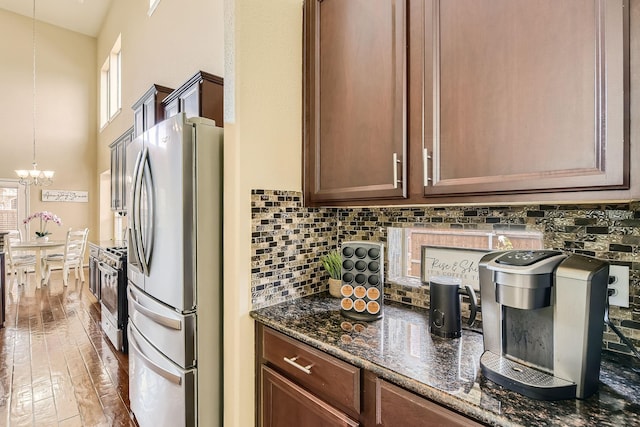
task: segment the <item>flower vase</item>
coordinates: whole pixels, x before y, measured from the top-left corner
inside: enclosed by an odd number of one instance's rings
[[[36,237],[36,242],[43,243],[48,242],[49,238],[48,236],[42,236],[40,237]]]

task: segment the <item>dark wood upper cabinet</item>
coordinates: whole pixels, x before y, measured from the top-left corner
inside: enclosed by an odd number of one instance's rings
[[[403,0],[312,0],[305,3],[304,102],[304,188],[306,205],[405,204],[532,201],[633,199],[640,196],[640,183],[631,180],[640,165],[633,162],[640,152],[629,140],[640,128],[631,122],[630,97],[639,78],[640,56],[629,47],[640,44],[640,33],[633,28],[640,23],[640,6],[625,0],[537,0]]]
[[[138,136],[164,119],[164,109],[162,102],[174,89],[154,84],[132,107],[134,111],[134,138]]]
[[[407,155],[406,150],[406,30],[407,20],[406,0],[313,0],[305,2],[305,99],[304,148],[305,154],[304,183],[306,199],[311,202],[329,202],[341,200],[402,198],[406,196]]]
[[[113,142],[109,145],[111,162],[111,179],[110,183],[111,193],[111,210],[118,212],[126,213],[127,207],[126,203],[127,197],[126,172],[126,149],[128,145],[133,139],[134,128],[132,127],[126,131]]]
[[[201,71],[199,71],[191,77],[184,83],[180,87],[176,89],[163,100],[164,115],[166,119],[181,112],[185,113],[187,117],[203,117],[211,119],[215,121],[217,127],[223,127],[223,101],[224,95],[223,84],[223,78]]]
[[[424,195],[500,193],[504,192],[539,192],[582,189],[620,189],[629,187],[628,131],[626,127],[625,86],[627,68],[625,25],[626,1],[582,0],[558,1],[550,0],[457,0],[425,2],[423,18],[425,54],[424,99],[433,100],[433,107],[423,109],[425,159]]]

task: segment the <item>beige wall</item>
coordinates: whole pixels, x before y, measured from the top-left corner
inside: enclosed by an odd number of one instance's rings
[[[230,106],[229,97],[234,97],[235,108],[225,116],[224,257],[224,299],[225,427],[244,427],[254,425],[255,418],[254,323],[248,315],[251,308],[250,275],[251,220],[250,211],[250,189],[272,189],[301,190],[301,174],[302,28],[302,0],[226,0],[225,5],[226,68],[227,82],[235,82],[235,87],[226,86],[225,103]]]
[[[97,54],[94,65],[94,72],[98,86],[100,70],[119,35],[121,36],[122,62],[122,109],[103,129],[96,129],[98,133],[98,146],[96,176],[110,169],[110,155],[109,144],[133,126],[133,111],[131,107],[154,83],[175,89],[200,70],[224,77],[223,52],[222,0],[162,0],[152,15],[148,16],[148,1],[113,0],[97,39]],[[99,226],[101,236],[113,236],[113,222],[108,220],[109,214],[108,209],[110,197],[109,187],[97,186],[96,190],[101,201],[99,211]]]
[[[62,227],[50,227],[54,238],[63,239],[67,228],[90,227],[92,235],[96,228],[95,188],[96,128],[95,61],[96,43],[94,38],[39,22],[36,26],[36,144],[38,165],[40,169],[51,169],[56,172],[55,181],[49,189],[88,191],[90,203],[41,202],[41,188],[32,188],[30,192],[30,211],[50,210],[60,216],[64,222]],[[33,53],[32,20],[0,9],[0,55],[2,62],[0,69],[0,92],[4,99],[0,106],[0,178],[15,178],[14,169],[31,168],[33,141]]]
[[[147,15],[148,1],[114,0],[98,36],[95,68],[96,78],[116,39],[121,33],[122,53],[122,109],[119,115],[98,134],[99,148],[97,171],[101,172],[110,168],[110,161],[108,145],[133,125],[133,111],[131,107],[154,83],[175,89],[200,70],[224,77],[223,54],[223,41],[222,0],[162,0],[151,16]]]
[[[250,189],[255,188],[301,190],[301,82],[302,0],[191,0],[162,0],[154,15],[147,17],[146,2],[115,0],[97,40],[52,27],[47,28],[49,43],[63,38],[66,52],[60,56],[78,67],[51,78],[46,101],[47,106],[57,106],[38,120],[40,132],[49,129],[46,141],[39,146],[40,165],[54,168],[58,172],[55,188],[90,191],[90,202],[75,210],[96,224],[101,216],[98,206],[99,175],[110,167],[108,145],[133,124],[133,113],[130,107],[153,83],[175,88],[200,69],[226,78],[225,105],[234,107],[225,111],[225,245],[224,266],[225,426],[246,427],[254,424],[254,324],[250,317]],[[11,101],[0,106],[3,120],[0,144],[5,144],[0,159],[0,174],[11,176],[17,164],[29,164],[31,157],[31,92],[30,19],[0,11],[0,29],[18,36],[0,39],[3,65],[0,69],[0,91]],[[119,33],[122,34],[123,68],[122,112],[107,126],[99,131],[97,120],[97,93],[99,70]],[[63,215],[66,223],[79,220],[61,204],[45,206]],[[226,20],[222,23],[224,1]],[[64,126],[50,126],[62,122]]]

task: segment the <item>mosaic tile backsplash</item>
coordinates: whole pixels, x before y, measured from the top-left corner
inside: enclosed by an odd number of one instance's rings
[[[252,307],[256,309],[326,291],[328,275],[322,269],[320,257],[346,240],[369,240],[387,243],[387,227],[424,227],[441,229],[489,230],[535,230],[543,233],[544,247],[593,256],[608,260],[613,264],[629,266],[630,280],[630,309],[612,307],[609,317],[636,346],[640,348],[640,202],[611,204],[488,206],[414,207],[346,208],[304,208],[301,192],[261,190],[253,190],[251,197],[252,221],[252,254],[251,267]],[[385,282],[385,299],[428,308],[428,287],[390,283],[388,278]],[[606,329],[603,345],[612,351],[631,353],[614,333]]]

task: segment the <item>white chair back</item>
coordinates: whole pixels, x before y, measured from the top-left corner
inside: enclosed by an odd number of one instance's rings
[[[48,255],[44,258],[45,276],[45,282],[48,284],[52,267],[57,266],[62,267],[63,282],[66,287],[68,284],[68,276],[70,268],[74,270],[76,279],[80,276],[82,282],[85,282],[84,271],[84,260],[87,243],[89,228],[79,230],[68,230],[63,254],[54,254]]]
[[[82,230],[78,230],[74,231],[70,228],[67,234],[64,256],[65,261],[77,260],[78,259],[82,260],[84,257],[86,246],[88,234],[88,227]]]
[[[36,260],[34,255],[28,252],[13,249],[13,245],[21,242],[20,234],[19,231],[10,231],[5,237],[4,247],[5,247],[7,255],[7,271],[10,276],[15,275],[19,284],[25,283],[26,279],[26,273],[28,269],[35,269]]]

